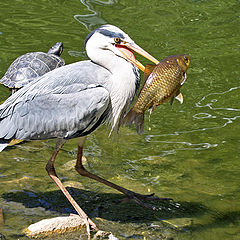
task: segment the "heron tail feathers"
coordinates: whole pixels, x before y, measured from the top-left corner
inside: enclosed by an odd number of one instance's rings
[[[129,125],[133,123],[135,123],[136,129],[138,133],[139,134],[143,134],[144,132],[144,113],[141,113],[134,110],[134,108],[132,108],[127,114],[124,118],[122,124],[125,125]]]
[[[3,149],[7,147],[9,144],[11,140],[8,140],[0,139],[0,152],[4,150]]]

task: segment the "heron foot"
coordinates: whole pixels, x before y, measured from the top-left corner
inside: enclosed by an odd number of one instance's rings
[[[154,210],[158,210],[158,208],[149,204],[144,202],[144,200],[157,201],[170,201],[174,199],[170,198],[162,198],[156,197],[154,193],[150,194],[146,194],[146,195],[141,194],[130,191],[129,192],[127,195],[126,193],[127,197],[117,202],[121,203],[129,201],[134,201],[141,206],[147,208]]]
[[[86,230],[88,237],[89,240],[91,238],[90,231],[93,230],[98,231],[99,230],[94,222],[89,218],[85,219]]]

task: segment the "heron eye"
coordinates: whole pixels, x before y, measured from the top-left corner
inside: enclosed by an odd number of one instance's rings
[[[114,39],[115,43],[119,44],[121,41],[122,40],[118,37],[117,37],[115,38]]]

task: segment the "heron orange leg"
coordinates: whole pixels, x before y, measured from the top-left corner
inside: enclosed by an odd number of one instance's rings
[[[115,189],[121,192],[127,196],[127,199],[123,199],[123,201],[129,200],[133,200],[134,201],[140,205],[147,208],[152,208],[150,209],[156,210],[156,208],[152,206],[141,201],[142,200],[158,200],[163,201],[167,200],[168,201],[173,199],[169,198],[159,198],[154,196],[154,194],[144,195],[137,193],[134,192],[115,184],[102,178],[87,171],[84,167],[82,163],[83,150],[83,146],[85,141],[85,137],[81,137],[79,140],[78,151],[77,160],[75,168],[77,172],[81,175],[95,180]]]
[[[95,224],[80,207],[67,190],[62,183],[58,177],[55,170],[54,165],[55,160],[58,153],[60,149],[64,144],[66,141],[67,140],[59,139],[56,144],[55,150],[54,151],[46,166],[46,171],[47,169],[48,174],[51,178],[57,185],[72,205],[79,215],[85,222],[87,229],[87,233],[89,238],[90,236],[90,228],[92,228],[96,230],[98,230]]]

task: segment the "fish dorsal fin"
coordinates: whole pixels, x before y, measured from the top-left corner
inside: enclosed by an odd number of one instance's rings
[[[143,79],[143,82],[145,82],[156,66],[156,65],[151,64],[147,64],[145,67]]]
[[[183,102],[183,96],[180,92],[175,98],[182,104]]]

